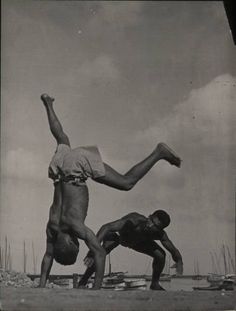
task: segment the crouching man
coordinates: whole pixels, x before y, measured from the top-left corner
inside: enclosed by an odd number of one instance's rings
[[[152,279],[150,289],[155,290],[164,290],[159,283],[160,276],[165,266],[166,255],[164,250],[154,241],[159,240],[166,250],[170,252],[172,258],[175,263],[171,268],[176,268],[176,272],[179,276],[183,274],[183,263],[181,254],[168,237],[166,232],[164,230],[170,223],[170,217],[164,210],[158,210],[148,217],[146,217],[137,213],[131,213],[116,221],[105,224],[100,229],[97,234],[97,238],[102,244],[107,254],[108,254],[119,245],[126,247],[147,255],[153,258],[152,269]],[[91,252],[88,253],[84,260],[87,268],[79,283],[79,287],[82,287],[86,285],[88,280],[95,270],[95,265],[94,258]]]

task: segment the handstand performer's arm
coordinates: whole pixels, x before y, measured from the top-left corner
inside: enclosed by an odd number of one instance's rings
[[[119,241],[110,239],[107,242],[106,238],[110,233],[114,233],[122,229],[127,222],[128,218],[127,216],[114,222],[108,223],[102,226],[97,233],[97,237],[99,242],[103,242],[103,247],[107,255],[109,253],[115,248],[119,245]],[[86,285],[88,281],[89,278],[91,277],[95,270],[94,257],[91,251],[89,251],[84,260],[84,262],[87,267],[86,271],[82,277],[79,282],[79,286],[82,287]]]
[[[174,245],[170,239],[168,237],[166,233],[165,232],[161,240],[162,245],[171,253],[173,261],[175,261],[175,264],[171,267],[176,269],[177,274],[182,275],[183,273],[183,264],[182,257],[179,251]]]
[[[83,224],[74,224],[72,227],[72,231],[73,231],[77,238],[84,240],[89,249],[93,255],[95,266],[95,277],[93,289],[100,289],[102,282],[104,274],[105,266],[105,262],[106,254],[104,250],[98,241],[96,236],[95,235],[92,230],[91,230]]]
[[[47,280],[49,276],[53,262],[53,245],[51,242],[47,242],[47,245],[45,254],[42,261],[41,267],[41,271],[39,287],[45,287],[46,285]]]

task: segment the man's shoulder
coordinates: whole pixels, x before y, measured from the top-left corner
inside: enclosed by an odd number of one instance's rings
[[[131,212],[133,213],[130,213],[125,216],[121,219],[125,224],[129,224],[135,226],[139,225],[141,223],[146,221],[146,217],[136,212]]]
[[[133,220],[133,219],[135,220],[139,219],[143,219],[143,220],[147,218],[145,216],[140,214],[136,212],[132,212],[128,214],[123,217],[122,218],[122,219]]]

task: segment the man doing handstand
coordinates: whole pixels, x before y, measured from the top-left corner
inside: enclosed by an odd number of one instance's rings
[[[54,99],[46,94],[42,94],[41,98],[46,109],[49,124],[51,132],[57,142],[57,148],[49,166],[49,176],[54,182],[54,196],[52,205],[50,209],[49,218],[46,231],[47,237],[47,242],[46,251],[42,261],[41,268],[40,286],[44,287],[52,266],[53,259],[64,265],[70,265],[75,262],[79,251],[79,244],[78,239],[84,240],[94,257],[95,278],[94,289],[99,289],[101,286],[104,272],[105,260],[105,251],[101,246],[92,230],[85,226],[84,222],[87,215],[88,203],[88,189],[85,181],[90,178],[95,181],[120,190],[129,190],[160,160],[165,160],[179,168],[181,164],[180,158],[164,143],[159,143],[150,155],[142,161],[134,166],[124,175],[120,174],[107,164],[103,162],[97,146],[79,147],[71,150],[69,138],[65,133],[53,107],[53,103]]]

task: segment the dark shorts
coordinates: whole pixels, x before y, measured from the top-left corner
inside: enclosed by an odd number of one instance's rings
[[[148,241],[144,241],[137,243],[133,243],[126,246],[127,247],[141,253],[143,253],[153,257],[155,252],[159,252],[163,255],[165,255],[165,251],[153,240],[146,240]]]
[[[154,253],[158,250],[161,254],[165,255],[165,251],[153,240],[146,240],[139,242],[135,242],[122,239],[117,233],[111,233],[106,236],[105,241],[115,242],[118,244],[116,245],[121,245],[125,247],[127,247],[136,251],[153,257]]]

